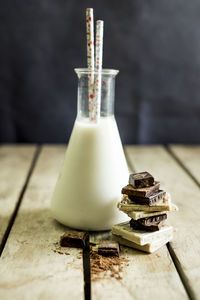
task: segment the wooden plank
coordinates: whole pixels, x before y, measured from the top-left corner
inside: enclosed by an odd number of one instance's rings
[[[187,290],[192,299],[200,299],[200,259],[200,232],[198,229],[200,226],[199,209],[200,197],[199,188],[195,183],[167,151],[163,147],[155,146],[145,146],[141,147],[137,146],[132,147],[130,146],[125,148],[129,159],[134,166],[136,171],[148,171],[154,175],[161,183],[161,187],[171,193],[174,203],[179,206],[179,213],[172,213],[169,217],[169,221],[177,230],[174,239],[170,244],[171,253]]]
[[[36,149],[36,146],[14,145],[2,145],[0,148],[0,246],[12,215],[15,208],[21,192],[26,181],[27,175],[30,169]]]
[[[169,147],[172,152],[177,158],[185,167],[189,172],[196,180],[198,183],[199,185],[200,183],[200,146],[194,145],[193,146],[189,145],[185,146],[181,145],[170,145]]]
[[[121,272],[122,279],[118,280],[112,277],[107,277],[103,279],[95,281],[92,281],[92,299],[98,300],[103,299],[125,299],[123,300],[134,299],[142,300],[149,299],[188,299],[188,297],[177,272],[168,251],[166,246],[163,247],[156,252],[150,255],[130,248],[121,246],[121,257],[129,260],[128,265],[124,264],[122,274]],[[97,242],[98,240],[110,238],[109,233],[94,233],[90,236],[91,242]]]
[[[71,248],[67,249],[68,255],[55,253],[55,243],[59,241],[60,236],[67,229],[53,220],[50,214],[49,208],[52,195],[64,155],[65,147],[61,146],[45,146],[42,150],[35,168],[31,177],[17,216],[0,260],[0,299],[68,299],[83,299],[83,274],[81,250]]]

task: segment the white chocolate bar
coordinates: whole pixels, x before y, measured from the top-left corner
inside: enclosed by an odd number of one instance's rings
[[[112,239],[116,241],[120,244],[126,246],[139,250],[149,253],[153,253],[154,252],[167,243],[172,240],[173,236],[173,232],[169,237],[156,240],[150,243],[146,244],[142,246],[116,235],[112,235]]]
[[[118,203],[118,209],[126,213],[134,211],[154,212],[172,211],[177,211],[178,209],[178,207],[174,204],[163,204],[154,206],[142,205],[134,204],[130,204]]]
[[[127,215],[131,218],[135,220],[137,220],[143,218],[154,216],[156,216],[161,214],[165,214],[168,212],[166,211],[153,212],[137,211],[129,211],[131,212],[127,212]]]
[[[152,242],[159,239],[166,238],[170,238],[173,232],[173,227],[168,225],[163,225],[159,231],[149,232],[144,231],[140,230],[135,230],[131,228],[129,222],[122,222],[124,223],[117,224],[112,227],[112,234],[116,235],[139,245],[144,245]]]

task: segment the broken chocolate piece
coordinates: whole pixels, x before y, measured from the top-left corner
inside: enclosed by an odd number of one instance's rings
[[[148,197],[139,197],[131,195],[129,195],[129,198],[132,202],[140,204],[146,204],[150,206],[154,205],[156,203],[161,200],[165,198],[166,194],[166,192],[162,190],[159,190],[158,192]]]
[[[148,187],[153,185],[154,183],[154,178],[150,173],[146,172],[139,172],[141,173],[130,174],[129,179],[129,184],[132,185],[137,188]]]
[[[106,240],[101,242],[100,242],[98,246],[98,254],[102,255],[103,256],[115,256],[119,257],[119,244],[117,242],[113,241]]]
[[[161,215],[149,217],[144,218],[136,220],[131,219],[130,223],[130,227],[131,227],[136,230],[152,231],[156,231],[160,229],[162,226],[164,222],[167,218],[167,214],[161,214]]]
[[[129,196],[146,197],[148,197],[158,192],[160,187],[160,183],[159,182],[155,182],[153,186],[141,188],[136,188],[129,184],[123,188],[122,189],[122,194],[125,194]]]
[[[63,234],[60,239],[60,246],[63,247],[81,248],[84,248],[86,243],[86,240],[90,238],[89,237],[88,233],[84,232],[75,231],[71,232],[68,232]]]

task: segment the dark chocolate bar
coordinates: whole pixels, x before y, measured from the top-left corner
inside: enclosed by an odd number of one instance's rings
[[[136,223],[132,224],[131,225],[132,228],[136,230],[148,231],[151,232],[160,230],[160,229],[162,226],[164,222],[165,221],[161,221],[160,223],[156,225],[146,226],[139,224]]]
[[[164,199],[164,198],[166,194],[166,192],[162,190],[159,190],[158,192],[148,197],[140,197],[129,195],[128,198],[133,202],[139,204],[145,204],[151,206],[152,206],[159,201],[163,199]]]
[[[153,186],[141,188],[136,188],[129,184],[123,188],[122,189],[122,194],[125,194],[129,196],[144,197],[148,197],[158,192],[160,187],[160,183],[159,182],[155,182]]]
[[[152,216],[143,218],[136,220],[141,224],[146,225],[146,226],[155,224],[159,223],[159,222],[167,219],[167,214],[165,213],[166,214],[162,214],[154,216]]]
[[[154,178],[150,173],[146,172],[139,172],[141,173],[130,174],[129,179],[129,184],[132,185],[137,188],[148,187],[153,185],[154,183]]]
[[[143,218],[137,220],[131,219],[130,223],[130,227],[131,227],[136,230],[152,231],[156,231],[160,229],[162,226],[164,222],[167,218],[167,214],[161,214],[161,215],[149,217]]]
[[[118,256],[119,258],[119,245],[118,243],[114,241],[110,241],[106,240],[107,241],[103,241],[99,243],[98,248],[98,254],[100,254],[104,256]]]
[[[60,239],[60,246],[65,247],[80,248],[84,248],[86,243],[86,240],[90,238],[89,237],[88,233],[84,232],[75,231],[71,232],[68,232],[63,234]]]
[[[98,246],[98,254],[102,255],[103,256],[118,256],[119,258],[119,244],[117,242],[113,241],[106,240],[101,242],[100,242]]]

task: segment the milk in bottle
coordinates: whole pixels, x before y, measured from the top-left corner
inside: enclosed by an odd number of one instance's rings
[[[51,205],[51,210],[55,219],[69,227],[86,230],[104,230],[111,229],[112,225],[125,221],[128,217],[117,209],[117,204],[121,198],[121,188],[126,185],[129,175],[127,166],[119,134],[113,111],[114,99],[114,85],[116,70],[102,70],[102,87],[101,114],[98,123],[89,122],[88,111],[87,86],[87,69],[75,69],[79,77],[78,102],[78,113],[66,152],[61,172],[56,185]]]

